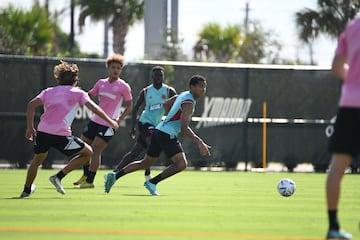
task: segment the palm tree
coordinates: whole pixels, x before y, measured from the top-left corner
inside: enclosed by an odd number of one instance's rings
[[[270,63],[275,63],[279,62],[279,52],[281,49],[281,44],[274,38],[275,34],[271,31],[267,31],[262,28],[261,24],[256,21],[249,21],[247,34],[243,34],[247,31],[240,24],[230,25],[223,28],[217,23],[210,23],[205,25],[198,35],[199,37],[193,49],[194,51],[194,61],[200,61],[204,58],[202,54],[206,56],[205,61],[212,60],[218,62],[230,62],[253,63],[260,63],[264,58]]]
[[[113,51],[116,53],[124,54],[125,50],[125,39],[128,32],[129,27],[133,25],[137,20],[143,19],[144,15],[144,0],[106,0],[102,1],[96,0],[77,0],[76,4],[81,7],[81,11],[79,17],[79,22],[80,30],[85,24],[85,19],[89,16],[92,20],[97,21],[105,21],[109,18],[109,24],[112,29],[113,33]]]
[[[38,4],[36,2],[32,7],[30,11],[26,11],[19,9],[17,9],[10,5],[6,8],[0,10],[0,32],[1,30],[0,39],[0,53],[13,54],[44,55],[48,55],[51,51],[52,46],[48,43],[53,43],[53,30],[56,25],[52,20],[48,18],[46,10]]]
[[[199,43],[206,43],[206,47],[207,47],[209,51],[207,57],[213,57],[215,61],[220,62],[227,62],[231,61],[235,57],[237,53],[237,49],[239,49],[241,44],[242,36],[240,30],[240,26],[236,25],[228,26],[223,28],[217,23],[207,23],[199,33],[199,39],[197,43],[194,47],[194,51],[197,51]],[[196,52],[194,55],[198,54]]]
[[[318,38],[320,34],[324,34],[333,39],[337,38],[345,28],[346,24],[357,14],[360,9],[360,1],[356,0],[345,0],[341,1],[335,0],[318,0],[317,4],[319,9],[317,10],[306,8],[296,13],[296,24],[298,28],[299,32],[299,38],[303,43],[309,44],[310,50],[310,55],[312,55],[312,47],[314,40]]]

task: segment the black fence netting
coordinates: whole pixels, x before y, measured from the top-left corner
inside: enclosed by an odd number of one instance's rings
[[[281,162],[291,170],[299,163],[312,163],[316,171],[326,171],[331,157],[327,151],[328,137],[331,133],[332,123],[336,114],[341,82],[332,75],[329,70],[317,67],[248,65],[232,64],[216,64],[144,61],[136,63],[128,63],[120,76],[131,85],[134,99],[143,87],[151,83],[150,69],[155,65],[165,66],[166,78],[178,92],[188,90],[188,79],[195,74],[205,75],[208,84],[206,98],[197,100],[197,107],[190,126],[212,146],[212,157],[200,157],[197,145],[179,135],[191,165],[197,168],[211,166],[223,166],[229,169],[235,168],[241,161],[248,167],[261,167],[263,158],[264,130],[264,121],[266,121],[266,162]],[[15,166],[24,168],[32,157],[32,143],[24,138],[26,127],[26,103],[45,88],[56,84],[53,75],[53,68],[61,59],[53,58],[0,55],[0,93],[2,97],[0,104],[0,139],[2,143],[0,149],[0,159],[9,162]],[[133,143],[129,136],[130,117],[129,115],[103,153],[102,164],[112,168],[131,147]],[[107,76],[104,60],[86,59],[63,59],[79,65],[80,87],[87,91],[92,87],[97,80]],[[73,123],[73,134],[80,136],[91,115],[86,108],[80,107]],[[66,157],[52,149],[42,167],[50,168],[55,161],[66,162]],[[359,169],[360,161],[356,159],[353,165],[354,172]],[[38,109],[35,121],[38,122],[42,109]],[[167,160],[161,157],[157,164],[166,164]],[[264,103],[266,103],[266,120],[264,120]]]

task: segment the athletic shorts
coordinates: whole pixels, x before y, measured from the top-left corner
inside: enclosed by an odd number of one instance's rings
[[[147,155],[151,156],[152,157],[159,157],[161,152],[164,151],[164,152],[168,158],[170,158],[176,154],[182,152],[184,152],[182,147],[181,144],[176,137],[174,138],[170,138],[170,135],[167,134],[159,130],[155,129],[151,139],[151,142],[147,151]]]
[[[34,149],[33,149],[35,154],[45,153],[52,147],[58,150],[64,154],[69,157],[70,156],[74,155],[84,148],[85,144],[81,139],[75,136],[64,136],[54,135],[38,131],[34,142]]]
[[[342,153],[349,154],[354,157],[360,152],[360,108],[345,108],[341,107],[338,112],[336,120],[334,127],[334,132],[330,138],[329,143],[329,151],[332,153]]]
[[[101,125],[92,121],[90,121],[84,130],[83,135],[84,136],[92,140],[94,140],[96,136],[97,136],[104,140],[106,143],[110,141],[110,139],[114,136],[115,132],[116,131],[112,128],[107,126]]]
[[[150,139],[155,129],[156,128],[152,125],[148,123],[144,123],[138,122],[138,130],[139,132],[137,138],[137,142],[142,145],[145,150],[148,146],[147,139]]]

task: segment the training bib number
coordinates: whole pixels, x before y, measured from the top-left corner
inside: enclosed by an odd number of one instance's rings
[[[162,108],[162,104],[158,104],[150,106],[150,110],[153,111],[151,110],[156,110]]]

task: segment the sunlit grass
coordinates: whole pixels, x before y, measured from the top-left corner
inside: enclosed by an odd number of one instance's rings
[[[147,239],[279,239],[323,239],[327,229],[327,218],[324,186],[326,174],[302,173],[262,173],[240,172],[211,172],[185,171],[158,184],[158,190],[161,196],[152,197],[143,186],[144,179],[142,171],[130,174],[117,181],[109,194],[104,194],[103,181],[104,170],[99,171],[95,180],[96,189],[75,189],[72,184],[81,174],[80,170],[71,173],[63,179],[63,184],[67,194],[63,195],[58,194],[48,180],[49,176],[57,172],[57,170],[39,170],[38,176],[35,182],[37,189],[31,197],[24,199],[18,198],[22,190],[26,175],[26,170],[0,170],[0,239],[7,239]],[[360,175],[348,175],[344,178],[342,195],[339,214],[342,227],[353,234],[354,239],[360,239],[359,229],[360,213]],[[276,184],[283,176],[295,180],[298,189],[292,197],[284,198],[277,193]]]

